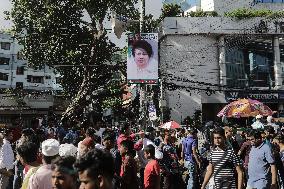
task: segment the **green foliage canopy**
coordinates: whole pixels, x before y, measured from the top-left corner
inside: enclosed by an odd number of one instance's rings
[[[13,7],[8,16],[14,23],[15,27],[16,36],[20,43],[24,45],[24,54],[26,58],[31,66],[38,66],[46,64],[52,67],[57,66],[56,69],[62,77],[62,84],[65,91],[71,96],[75,96],[71,104],[64,114],[66,118],[76,119],[82,115],[84,108],[90,104],[93,99],[86,98],[86,96],[94,96],[97,100],[101,96],[95,91],[101,88],[106,88],[106,86],[112,78],[113,73],[118,70],[117,64],[112,64],[112,56],[120,50],[108,39],[104,24],[105,19],[109,16],[110,12],[114,11],[118,14],[123,15],[130,18],[137,17],[138,12],[134,6],[137,0],[62,0],[11,0]],[[101,102],[107,97],[105,93],[101,98]]]
[[[241,9],[237,9],[231,12],[227,12],[225,13],[225,17],[230,17],[235,18],[241,20],[241,19],[245,19],[257,17],[261,17],[276,18],[283,17],[284,15],[284,11],[274,11],[266,9],[257,10],[253,9],[243,8],[239,8]]]

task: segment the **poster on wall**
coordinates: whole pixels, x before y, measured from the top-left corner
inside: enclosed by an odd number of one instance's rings
[[[127,73],[127,77],[128,83],[132,83],[157,84],[158,82],[158,33],[148,33],[134,34],[132,33],[128,35],[128,40]]]

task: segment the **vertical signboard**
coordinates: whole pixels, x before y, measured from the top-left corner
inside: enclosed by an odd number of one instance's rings
[[[158,33],[143,33],[139,34],[128,34],[128,45],[127,68],[127,77],[128,83],[137,83],[154,84],[158,84]]]

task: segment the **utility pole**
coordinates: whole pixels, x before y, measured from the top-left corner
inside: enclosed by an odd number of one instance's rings
[[[146,84],[139,84],[140,100],[140,105],[139,110],[140,116],[139,121],[143,129],[146,129],[146,123],[147,105],[147,93],[146,88],[147,88]],[[145,24],[144,20],[145,14],[145,0],[141,0],[140,13],[140,34],[144,32],[145,30]]]
[[[144,20],[145,14],[145,0],[141,0],[141,5],[140,10],[141,8],[140,12],[141,10],[140,15],[140,33],[143,33],[145,30],[145,24]]]

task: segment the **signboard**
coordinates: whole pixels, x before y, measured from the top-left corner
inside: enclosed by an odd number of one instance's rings
[[[127,77],[128,83],[137,83],[154,84],[158,84],[158,33],[143,33],[139,34],[128,34],[128,45],[127,68]]]
[[[149,110],[148,108],[149,114],[149,118],[152,122],[153,121],[157,119],[156,113],[156,110],[155,105],[149,105]]]
[[[227,102],[233,101],[242,98],[248,98],[258,100],[264,102],[278,102],[279,100],[283,100],[284,102],[284,91],[265,91],[261,90],[263,91],[225,91],[225,98]]]
[[[54,97],[51,95],[44,94],[40,95],[28,94],[30,95],[26,95],[23,100],[26,104],[28,106],[32,108],[38,108],[45,109],[49,108],[49,107],[54,105]]]

